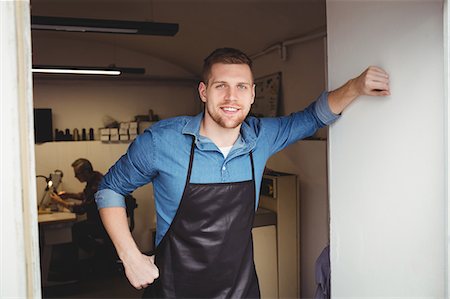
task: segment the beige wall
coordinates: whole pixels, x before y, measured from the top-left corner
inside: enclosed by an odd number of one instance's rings
[[[94,128],[96,139],[99,139],[98,128],[103,127],[105,118],[112,118],[120,122],[134,120],[134,115],[146,115],[150,108],[163,119],[179,115],[193,115],[199,113],[201,108],[192,74],[167,62],[135,52],[124,49],[114,49],[116,59],[122,57],[116,65],[127,67],[145,67],[147,71],[145,76],[124,80],[113,78],[100,79],[96,77],[90,79],[69,77],[59,79],[55,76],[34,76],[34,108],[52,108],[53,120],[53,128],[61,130],[78,128],[81,133],[82,128]],[[62,189],[71,192],[80,192],[84,186],[75,179],[70,165],[76,158],[88,158],[96,170],[105,173],[121,155],[126,152],[129,143],[105,144],[98,141],[89,142],[59,142],[36,145],[36,173],[47,176],[57,168],[64,172]],[[57,48],[63,47],[64,51],[52,52],[52,43],[59,43],[60,41],[47,39],[44,43],[34,44],[37,53],[44,53],[34,58],[34,64],[79,65],[94,66],[109,65],[113,60],[108,53],[111,52],[111,45],[95,43],[75,42],[65,42]],[[133,194],[138,201],[139,207],[136,212],[136,226],[133,234],[141,250],[147,251],[152,249],[149,226],[154,226],[154,207],[151,185],[136,190]],[[45,184],[37,180],[37,197],[41,198]],[[89,54],[80,59],[79,51],[89,48]],[[50,51],[37,51],[36,47],[44,47]],[[156,76],[160,80],[151,80]]]
[[[277,154],[270,159],[267,166],[275,170],[297,174],[299,179],[300,217],[301,292],[302,297],[309,298],[313,297],[315,292],[315,261],[329,241],[328,208],[327,190],[326,141],[317,141],[303,141],[295,143]],[[284,115],[303,109],[313,101],[325,88],[325,65],[324,40],[320,38],[309,42],[294,45],[289,47],[287,61],[282,61],[276,51],[262,57],[255,59],[255,78],[280,71],[282,71],[282,103]],[[327,138],[327,128],[321,129],[314,137]]]
[[[163,119],[175,116],[188,114],[193,115],[200,111],[200,100],[197,100],[196,89],[193,84],[179,84],[172,82],[132,81],[120,81],[120,79],[98,80],[63,80],[59,79],[35,80],[34,94],[35,108],[52,108],[53,120],[53,128],[64,129],[68,127],[72,133],[73,128],[78,128],[81,133],[81,128],[94,128],[97,135],[97,129],[105,126],[105,119],[114,119],[120,122],[134,120],[134,115],[147,115],[150,108]]]
[[[47,176],[57,169],[63,172],[63,176],[59,191],[64,190],[68,192],[81,192],[86,183],[80,183],[74,176],[74,172],[71,166],[72,162],[79,158],[86,158],[90,160],[95,170],[105,174],[112,164],[126,151],[128,144],[124,143],[112,144],[103,143],[99,141],[81,141],[77,142],[49,142],[35,146],[36,162],[36,174]],[[138,207],[135,211],[135,228],[133,232],[134,237],[138,246],[143,252],[147,252],[153,248],[150,227],[155,227],[155,211],[153,199],[152,185],[146,185],[134,191],[133,196],[137,199]],[[43,179],[37,178],[37,199],[41,200],[46,185]]]
[[[195,74],[184,69],[179,66],[174,64],[169,61],[165,61],[139,52],[120,47],[114,44],[92,40],[81,40],[73,39],[71,35],[61,35],[57,38],[46,37],[41,35],[37,38],[33,38],[33,64],[73,65],[88,66],[107,66],[114,64],[119,67],[142,67],[146,68],[146,75],[164,77],[195,78]]]
[[[310,104],[325,88],[325,54],[324,52],[325,46],[323,38],[319,38],[314,40],[307,42],[290,46],[287,49],[287,60],[283,61],[280,57],[278,52],[275,51],[267,55],[256,58],[254,62],[255,65],[254,70],[256,78],[276,72],[282,72],[282,109],[281,113],[284,115],[301,110]],[[321,129],[315,136],[325,138],[327,134],[327,129]]]
[[[98,66],[106,66],[113,64],[124,67],[142,67],[146,68],[146,74],[127,79],[122,79],[118,77],[65,77],[61,79],[55,75],[34,75],[34,108],[52,108],[53,118],[53,127],[61,130],[69,127],[71,131],[75,128],[94,128],[97,134],[97,129],[105,125],[104,118],[112,118],[120,122],[134,120],[134,115],[147,115],[150,108],[162,118],[188,114],[197,114],[200,110],[201,106],[197,96],[195,76],[169,62],[136,52],[114,47],[108,44],[94,42],[62,40],[47,39],[35,41],[33,45],[35,53],[40,53],[32,57],[35,64]],[[88,55],[80,55],[85,49],[89,49]]]

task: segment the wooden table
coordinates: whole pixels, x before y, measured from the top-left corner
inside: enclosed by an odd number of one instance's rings
[[[41,245],[42,255],[41,265],[42,285],[47,287],[49,284],[48,277],[52,253],[53,245],[68,243],[72,242],[72,225],[76,222],[77,218],[76,213],[62,212],[53,212],[51,213],[39,214],[38,217]]]

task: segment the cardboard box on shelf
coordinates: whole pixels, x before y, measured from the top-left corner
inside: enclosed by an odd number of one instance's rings
[[[101,141],[109,141],[110,139],[110,135],[101,135],[100,138]]]
[[[131,136],[132,134],[137,135],[138,133],[138,129],[136,128],[130,128],[128,131],[128,132]]]
[[[128,128],[122,128],[122,126],[119,130],[119,135],[128,135]]]
[[[120,129],[128,129],[130,127],[130,123],[128,122],[123,122],[121,123],[120,124]]]
[[[109,137],[110,133],[110,129],[108,128],[100,128],[100,135],[108,135]]]

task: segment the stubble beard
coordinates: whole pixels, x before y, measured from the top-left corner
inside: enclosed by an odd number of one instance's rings
[[[217,112],[213,110],[214,111],[210,111],[206,105],[206,111],[214,122],[223,128],[229,129],[233,129],[239,127],[243,122],[247,116],[248,113],[244,114],[240,114],[238,118],[230,119],[228,119]]]

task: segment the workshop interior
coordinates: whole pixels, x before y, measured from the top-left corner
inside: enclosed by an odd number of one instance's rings
[[[251,113],[265,117],[286,115],[303,109],[327,87],[326,56],[326,1],[177,1],[147,0],[119,1],[31,0],[33,87],[36,168],[36,179],[39,219],[42,292],[44,298],[125,298],[140,298],[142,292],[134,289],[128,284],[120,261],[113,255],[109,261],[98,261],[99,257],[108,255],[113,249],[102,240],[98,240],[98,248],[92,254],[73,247],[72,225],[85,219],[86,215],[74,213],[50,200],[53,193],[82,191],[85,185],[75,177],[72,163],[81,157],[89,160],[96,171],[105,174],[139,134],[160,120],[182,115],[197,115],[203,108],[197,91],[204,57],[215,48],[226,46],[242,49],[253,59],[257,98]],[[329,228],[327,173],[327,129],[320,129],[314,136],[296,143],[276,154],[268,162],[253,230],[255,260],[262,298],[313,298],[319,286],[316,277],[318,260],[328,260]],[[133,236],[142,252],[150,254],[154,251],[156,220],[152,188],[150,184],[137,189],[131,194],[135,201],[129,218]],[[69,272],[78,265],[83,273],[74,276]]]

